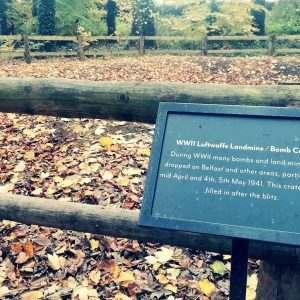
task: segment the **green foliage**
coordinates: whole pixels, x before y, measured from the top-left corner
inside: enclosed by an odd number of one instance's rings
[[[11,33],[25,34],[29,34],[36,31],[36,21],[32,16],[31,2],[23,2],[11,1],[8,5],[7,13],[6,14],[8,23],[13,30]]]
[[[253,17],[250,12],[253,10],[262,10],[263,8],[249,0],[230,0],[226,1],[214,0],[207,1],[203,0],[190,0],[190,5],[184,9],[182,15],[178,16],[173,16],[162,18],[165,27],[169,27],[172,34],[191,35],[201,35],[205,34],[212,35],[218,34],[227,35],[238,35],[249,34],[256,30],[253,25]]]
[[[56,23],[55,4],[55,0],[39,0],[38,5],[38,11],[37,9],[38,14],[37,19],[38,17],[38,34],[43,35],[55,35],[56,33]]]
[[[7,23],[7,0],[0,0],[0,34],[6,35],[4,34],[9,34],[9,29]]]
[[[278,0],[273,7],[272,11],[270,13],[267,17],[267,23],[266,21],[267,29],[268,33],[281,34],[300,34],[300,0]]]
[[[84,1],[80,0],[57,0],[57,12],[56,16],[57,22],[57,30],[58,34],[65,35],[76,35],[78,26],[81,26],[88,32],[95,35],[98,34],[105,34],[106,30],[105,23],[103,19],[105,14],[104,9],[100,7],[101,2],[93,0]]]
[[[155,35],[156,31],[155,29],[154,12],[154,5],[153,0],[135,0],[134,5],[132,28],[132,35],[142,35],[147,36],[145,35],[151,36]]]

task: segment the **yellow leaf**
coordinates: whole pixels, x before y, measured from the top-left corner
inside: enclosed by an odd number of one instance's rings
[[[117,279],[121,271],[121,269],[117,266],[115,266],[113,276],[114,279]]]
[[[41,123],[45,123],[46,122],[46,118],[43,116],[39,116],[37,119],[38,122]]]
[[[61,183],[64,179],[62,177],[58,176],[54,176],[53,178],[54,182],[59,183]]]
[[[151,152],[150,148],[148,148],[144,151],[144,155],[149,156],[150,156]]]
[[[4,286],[3,286],[1,287],[0,288],[0,296],[1,298],[8,294],[9,294],[10,291],[8,287]]]
[[[177,291],[177,287],[173,285],[169,284],[164,288],[171,291],[174,293],[178,292]]]
[[[15,187],[14,183],[9,183],[7,184],[3,185],[5,186],[0,186],[0,192],[3,193],[7,193],[13,191],[14,187]]]
[[[246,291],[246,300],[255,300],[256,298],[256,290],[252,288],[248,287]]]
[[[130,182],[130,179],[127,177],[123,177],[119,178],[119,180],[120,183],[118,183],[122,186],[128,186]]]
[[[231,255],[223,255],[223,259],[226,260],[230,260],[231,259]]]
[[[77,134],[78,134],[82,133],[85,129],[79,125],[72,127],[73,132]]]
[[[128,296],[120,292],[116,292],[118,293],[116,294],[114,299],[117,300],[131,300]]]
[[[57,254],[54,253],[53,255],[49,254],[47,255],[48,259],[48,263],[49,267],[53,269],[54,270],[59,270],[61,268],[59,258],[57,255]]]
[[[224,264],[223,263],[223,262],[216,260],[210,267],[212,268],[213,272],[222,276],[223,276],[226,270],[226,268]]]
[[[94,172],[94,173],[98,171],[100,167],[100,165],[96,163],[92,164],[90,167],[92,172]]]
[[[257,274],[253,274],[249,277],[248,275],[247,282],[247,286],[251,287],[252,288],[256,289],[258,282],[258,278]]]
[[[90,280],[93,281],[94,284],[98,284],[100,280],[101,276],[101,272],[98,270],[94,270],[90,272],[89,277]]]
[[[165,275],[160,273],[160,274],[157,275],[156,278],[161,284],[165,284],[169,282],[169,281]]]
[[[157,262],[162,263],[164,263],[172,259],[174,252],[175,251],[171,248],[161,247],[161,249],[154,254],[157,260]]]
[[[115,176],[109,171],[105,171],[102,176],[103,180],[110,180]]]
[[[50,196],[57,192],[58,191],[52,188],[48,188],[45,193],[46,195]]]
[[[21,296],[21,300],[38,300],[43,299],[44,294],[43,293],[42,291],[31,291],[26,293]]]
[[[213,283],[209,282],[209,280],[208,279],[204,279],[199,282],[199,286],[202,293],[208,297],[210,297],[214,291],[215,289],[215,287]]]
[[[99,142],[102,147],[108,147],[112,145],[113,141],[114,140],[110,137],[101,137],[99,141]]]
[[[99,240],[92,239],[91,241],[90,239],[91,250],[93,251],[99,247]]]
[[[28,151],[24,154],[23,158],[26,160],[32,160],[35,156],[35,152],[31,150],[32,151]]]
[[[23,161],[22,161],[18,163],[18,166],[17,164],[14,170],[16,172],[23,172],[26,168],[26,163]]]
[[[25,262],[29,259],[29,256],[24,252],[20,252],[17,257],[16,261],[14,261],[18,264],[21,264]]]
[[[172,280],[176,280],[180,273],[180,270],[178,269],[170,268],[166,270],[168,275],[167,276],[168,278]]]
[[[31,130],[30,129],[26,129],[23,131],[23,135],[24,134],[31,138],[35,138],[36,134]]]
[[[65,145],[63,146],[62,146],[60,150],[61,152],[66,153],[68,151],[68,147]]]
[[[135,281],[133,274],[133,272],[129,270],[127,271],[121,271],[117,279],[116,280],[121,286],[126,287],[131,283]]]
[[[40,177],[44,179],[48,178],[50,175],[50,173],[48,172],[44,173],[46,172],[42,172]]]

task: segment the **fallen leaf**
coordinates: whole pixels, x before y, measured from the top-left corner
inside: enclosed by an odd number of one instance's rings
[[[96,289],[92,289],[81,285],[74,288],[72,295],[72,299],[75,299],[73,298],[78,297],[79,300],[89,300],[89,297],[94,297],[97,299],[99,299],[97,290]]]
[[[115,144],[110,146],[110,151],[117,152],[119,152],[121,149],[121,145],[119,144]]]
[[[29,256],[24,252],[20,252],[17,257],[15,262],[18,264],[21,264],[26,262],[29,258]]]
[[[22,161],[18,163],[18,166],[17,164],[14,170],[16,172],[23,172],[26,168],[26,163],[23,161]]]
[[[173,293],[177,293],[177,287],[175,285],[167,284],[169,285],[165,286],[165,289],[172,291]]]
[[[112,145],[113,141],[112,137],[101,137],[99,140],[100,145],[103,147],[110,147]]]
[[[10,293],[10,291],[8,287],[4,286],[3,286],[1,287],[0,288],[0,296],[1,298],[5,296]]]
[[[35,138],[36,136],[35,132],[33,132],[33,131],[29,129],[25,129],[23,132],[23,134],[24,134],[31,138]]]
[[[105,171],[102,176],[103,180],[110,180],[115,176],[109,171]]]
[[[116,278],[116,282],[121,285],[121,286],[126,287],[131,283],[135,281],[134,276],[132,271],[128,270],[129,271],[122,271],[120,272],[118,277]]]
[[[199,282],[200,291],[201,291],[205,296],[210,297],[215,290],[215,287],[213,283],[211,283],[208,279],[204,279]]]
[[[155,277],[161,284],[165,284],[169,282],[169,281],[165,275],[161,273],[159,274]]]
[[[14,254],[18,254],[22,252],[23,251],[23,247],[21,242],[16,242],[12,244],[10,248],[11,253],[14,255]]]
[[[72,127],[73,132],[77,134],[79,134],[85,131],[85,128],[84,128],[79,125]]]
[[[32,241],[26,241],[26,243],[24,245],[24,252],[29,256],[27,257],[32,258],[34,254],[34,251],[33,246],[31,242]]]
[[[91,250],[93,251],[99,247],[99,240],[92,239],[91,241],[90,239]]]
[[[32,195],[39,196],[43,193],[43,188],[39,188],[31,192]]]
[[[120,292],[116,292],[118,293],[116,294],[114,299],[117,300],[131,300],[131,298],[130,298],[126,295]]]
[[[175,251],[171,248],[161,247],[159,251],[158,251],[154,254],[157,260],[157,262],[161,263],[165,263],[170,260],[172,259],[174,252]]]
[[[49,254],[47,255],[48,261],[48,266],[54,270],[59,270],[61,267],[59,259],[59,257],[54,253],[53,255]]]
[[[44,295],[45,294],[41,291],[31,291],[29,292],[28,292],[24,294],[22,294],[21,299],[22,300],[38,300],[43,299]]]
[[[101,276],[101,272],[98,270],[95,270],[91,271],[89,275],[89,279],[95,284],[98,284],[100,280]]]
[[[130,179],[127,177],[120,177],[122,178],[118,178],[119,184],[121,186],[128,186],[130,182]]]
[[[24,154],[23,158],[26,160],[31,160],[35,158],[35,152],[31,150],[32,151],[28,151]]]
[[[223,262],[217,260],[212,264],[209,266],[212,268],[213,272],[222,276],[225,274],[226,270],[226,268],[224,264],[223,263]]]
[[[178,270],[180,269],[170,268],[166,270],[167,272],[167,277],[172,280],[176,280],[180,273],[180,270]]]

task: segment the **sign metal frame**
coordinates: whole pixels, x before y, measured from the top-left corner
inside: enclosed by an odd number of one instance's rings
[[[156,187],[158,179],[158,174],[161,161],[162,148],[166,132],[165,132],[169,114],[177,114],[223,116],[230,118],[235,116],[249,118],[269,118],[281,120],[291,120],[296,122],[300,122],[300,109],[285,108],[241,106],[229,105],[194,104],[174,103],[163,102],[165,103],[160,103],[158,112],[155,132],[145,189],[140,217],[139,221],[139,225],[177,230],[195,232],[229,237],[241,239],[253,240],[298,246],[300,245],[300,233],[272,230],[261,228],[238,226],[219,223],[211,223],[192,220],[153,216],[152,211]]]

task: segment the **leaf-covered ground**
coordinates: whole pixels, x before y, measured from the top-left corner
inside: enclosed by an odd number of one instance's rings
[[[230,257],[211,253],[204,253],[170,246],[147,244],[126,240],[35,226],[28,226],[3,220],[0,227],[0,299],[42,299],[114,299],[118,300],[135,299],[220,299],[228,299]],[[6,192],[98,205],[119,207],[139,210],[148,163],[154,127],[152,125],[87,119],[67,119],[39,116],[30,116],[0,113],[0,192]],[[142,58],[121,58],[80,61],[70,60],[37,61],[30,65],[20,61],[0,62],[0,77],[58,77],[95,80],[175,81],[184,82],[210,82],[244,84],[275,84],[279,81],[299,81],[299,61],[295,58],[212,58],[178,57],[146,57]],[[248,299],[254,299],[257,279],[257,261],[250,263]]]
[[[300,81],[300,61],[299,57],[263,57],[243,58],[237,57],[233,58],[219,57],[198,57],[176,56],[146,56],[144,57],[92,59],[81,62],[77,60],[64,59],[44,60],[37,60],[28,66],[25,62],[15,60],[8,62],[0,60],[0,77],[18,77],[22,78],[26,77],[47,78],[60,77],[74,79],[84,79],[98,81],[108,80],[135,81],[155,81],[159,82],[170,81],[170,82],[213,83],[248,84],[254,85],[267,84],[276,84],[282,81]]]

